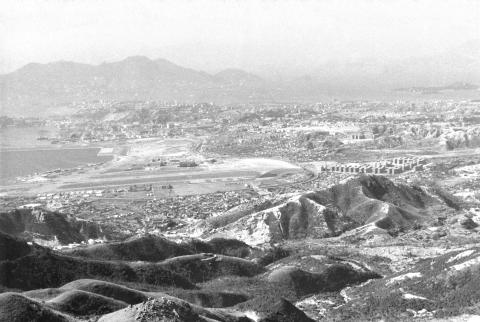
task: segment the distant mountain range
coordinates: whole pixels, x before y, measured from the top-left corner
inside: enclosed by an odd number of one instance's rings
[[[447,91],[471,90],[478,90],[480,87],[476,85],[468,83],[460,83],[456,82],[446,86],[440,86],[422,87],[418,87],[400,88],[396,89],[396,91],[407,92],[412,92],[426,94],[437,93]]]
[[[152,60],[142,56],[129,57],[121,61],[92,65],[62,61],[44,64],[31,63],[9,74],[0,75],[0,94],[1,114],[30,114],[37,115],[47,110],[53,110],[72,102],[102,99],[111,100],[176,100],[180,102],[198,102],[235,103],[275,101],[309,101],[335,98],[344,99],[355,97],[369,98],[379,93],[398,94],[395,88],[443,88],[446,84],[461,83],[480,84],[480,41],[476,41],[433,57],[413,58],[399,61],[385,62],[374,60],[365,60],[338,63],[332,62],[324,64],[307,75],[292,76],[277,82],[267,77],[263,78],[239,69],[226,69],[216,74],[212,74],[183,67],[163,59]],[[414,89],[409,92],[417,93]]]
[[[103,99],[128,100],[136,99],[141,100],[175,100],[189,102],[232,102],[250,100],[262,100],[269,99],[265,81],[259,77],[240,70],[228,69],[213,75],[179,66],[163,59],[152,60],[146,57],[134,56],[118,62],[106,63],[96,66],[64,61],[45,64],[29,64],[12,73],[0,76],[0,84],[2,105],[7,109],[13,108],[27,113],[36,112],[41,108],[49,108],[66,104],[76,101]]]
[[[366,59],[359,59],[348,62],[338,62],[334,61],[326,63],[315,69],[307,75],[296,79],[295,85],[299,90],[312,93],[320,88],[325,92],[341,96],[346,94],[361,93],[368,95],[374,92],[390,92],[398,88],[421,87],[444,87],[453,84],[469,83],[475,85],[480,83],[480,40],[474,40],[436,55],[419,57],[412,53],[412,58],[394,60]]]

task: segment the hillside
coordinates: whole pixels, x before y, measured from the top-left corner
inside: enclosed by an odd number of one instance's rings
[[[370,234],[388,236],[394,235],[401,231],[406,231],[422,225],[428,225],[436,221],[435,209],[446,207],[446,202],[419,187],[395,184],[383,176],[364,175],[341,184],[335,185],[328,189],[295,196],[280,204],[260,211],[241,212],[222,219],[223,226],[219,224],[197,227],[203,230],[203,236],[214,236],[218,237],[235,235],[250,245],[260,246],[291,239],[314,238],[323,238],[339,236],[347,232],[363,235]],[[215,218],[209,221],[213,222]]]
[[[0,257],[5,259],[0,261],[0,285],[7,288],[29,290],[38,288],[55,287],[79,278],[99,278],[116,281],[143,283],[162,285],[174,285],[187,288],[194,288],[193,284],[184,277],[163,268],[157,265],[148,263],[132,266],[127,263],[119,262],[81,259],[60,254],[43,247],[36,245],[31,246],[22,241],[12,241],[11,236],[0,233],[0,254],[7,254]]]
[[[72,243],[78,243],[90,239],[107,238],[111,237],[96,224],[92,222],[73,218],[69,218],[64,214],[43,210],[21,209],[14,210],[0,213],[0,232],[21,237],[41,243],[64,245]]]
[[[96,259],[113,260],[146,261],[157,262],[168,258],[186,255],[191,255],[199,253],[212,253],[240,257],[246,257],[250,252],[250,247],[246,244],[240,241],[233,239],[213,239],[209,241],[191,240],[179,243],[174,242],[159,236],[147,235],[133,237],[121,242],[113,242],[88,246],[69,250],[64,250],[63,253],[74,256]]]
[[[341,320],[356,321],[364,319],[368,316],[387,317],[392,321],[401,321],[413,317],[431,319],[438,319],[453,315],[470,314],[479,314],[480,293],[477,287],[480,276],[479,266],[480,262],[479,251],[477,247],[466,247],[462,249],[448,252],[442,255],[422,260],[417,264],[408,269],[378,280],[374,280],[364,285],[348,289],[345,294],[346,301],[342,307],[331,312],[335,317]]]

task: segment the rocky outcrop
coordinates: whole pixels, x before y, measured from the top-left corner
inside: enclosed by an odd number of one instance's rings
[[[237,322],[253,322],[245,316],[239,315],[240,316],[211,312],[206,309],[202,309],[193,306],[186,302],[170,297],[161,297],[159,298],[152,298],[145,302],[103,316],[97,321],[102,322],[144,322],[153,321],[176,322]]]
[[[298,195],[277,206],[244,217],[232,223],[220,228],[211,230],[206,232],[207,235],[216,236],[230,236],[234,235],[239,239],[251,245],[272,244],[287,239],[299,239],[309,237],[315,237],[319,238],[334,236],[343,231],[345,227],[350,225],[350,221],[340,217],[337,212],[301,195]]]
[[[189,305],[185,303],[178,303],[166,298],[159,299],[152,299],[140,304],[103,316],[99,321],[107,322],[111,321],[120,322],[141,322],[154,321],[177,322],[206,322],[207,320],[195,313]]]
[[[87,240],[91,238],[107,237],[101,231],[100,227],[92,222],[69,218],[65,215],[57,212],[53,212],[45,210],[17,209],[12,211],[0,213],[0,231],[12,235],[33,240],[34,238],[40,242],[41,240],[48,241],[56,240],[60,244],[76,243]]]

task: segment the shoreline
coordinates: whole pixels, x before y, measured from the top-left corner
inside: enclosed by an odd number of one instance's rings
[[[45,175],[57,170],[66,171],[80,167],[84,168],[91,164],[104,163],[114,160],[114,155],[98,155],[103,147],[95,146],[88,147],[71,147],[47,149],[41,148],[6,150],[0,150],[0,158],[2,165],[0,181],[3,186],[14,185],[19,182],[19,178],[26,178]],[[56,162],[47,165],[46,161],[50,158],[55,158]]]

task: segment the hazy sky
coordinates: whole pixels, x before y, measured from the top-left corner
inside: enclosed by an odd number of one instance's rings
[[[350,0],[346,1],[322,0],[317,1],[289,0],[158,0],[0,0],[0,73],[9,72],[29,62],[46,62],[65,60],[97,64],[102,62],[119,60],[132,55],[143,55],[153,58],[165,58],[181,65],[213,72],[231,66],[255,72],[276,68],[288,70],[305,70],[328,60],[353,60],[364,57],[391,59],[436,53],[474,39],[480,39],[480,0]]]

